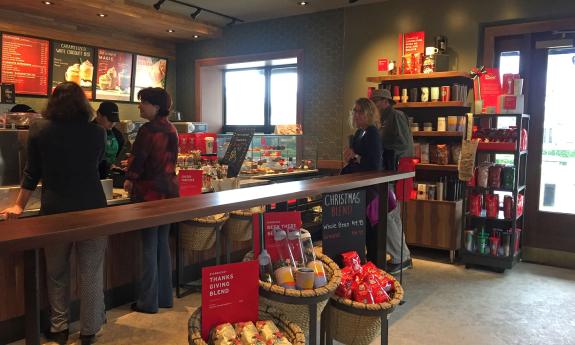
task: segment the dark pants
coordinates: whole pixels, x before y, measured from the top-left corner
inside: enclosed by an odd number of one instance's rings
[[[171,260],[169,242],[169,238],[170,224],[142,230],[143,258],[143,272],[140,287],[139,297],[137,301],[137,307],[142,310],[150,312],[157,312],[159,308],[169,308],[173,306],[172,284],[171,271]]]

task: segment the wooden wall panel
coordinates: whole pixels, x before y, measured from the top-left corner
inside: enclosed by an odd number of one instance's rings
[[[455,250],[460,248],[460,237],[462,222],[462,201],[453,202],[447,201],[411,200],[407,202],[406,226],[405,224],[406,243],[413,245],[440,249]]]

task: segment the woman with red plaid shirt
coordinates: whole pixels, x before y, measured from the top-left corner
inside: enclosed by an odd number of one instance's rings
[[[129,192],[133,202],[140,202],[179,197],[178,186],[175,170],[178,151],[178,139],[176,129],[167,119],[171,105],[171,97],[163,88],[145,88],[138,92],[140,116],[150,121],[140,128],[136,137],[128,163],[128,167],[124,189]],[[142,230],[143,248],[143,271],[138,300],[132,306],[133,310],[146,313],[156,313],[159,308],[169,308],[173,306],[170,252],[169,243],[170,223]]]

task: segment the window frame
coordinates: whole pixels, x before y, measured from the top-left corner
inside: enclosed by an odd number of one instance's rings
[[[223,80],[222,87],[223,87],[222,96],[223,124],[222,128],[224,132],[232,132],[246,128],[254,128],[256,132],[260,133],[269,134],[274,132],[275,126],[271,124],[271,80],[272,70],[276,69],[291,68],[296,68],[297,72],[298,84],[296,99],[296,123],[301,123],[300,118],[300,104],[301,100],[299,96],[300,95],[301,81],[300,77],[301,73],[299,56],[290,56],[298,58],[298,62],[294,64],[271,65],[271,61],[266,61],[265,65],[261,67],[254,67],[226,69],[222,70],[222,76]],[[265,90],[264,101],[264,125],[227,125],[227,105],[226,76],[227,72],[243,71],[247,71],[252,69],[253,71],[262,70],[264,71]],[[259,60],[253,60],[251,61],[242,61],[245,62],[254,62]]]

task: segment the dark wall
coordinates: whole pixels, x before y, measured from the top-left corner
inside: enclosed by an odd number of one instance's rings
[[[303,123],[306,145],[305,150],[307,158],[314,158],[316,145],[319,159],[340,159],[342,150],[340,139],[342,130],[343,94],[343,51],[344,29],[343,10],[337,10],[308,15],[290,17],[267,21],[237,25],[225,30],[222,38],[179,45],[177,49],[177,83],[178,97],[177,108],[186,118],[191,119],[195,110],[194,88],[195,78],[194,72],[196,59],[243,55],[299,49],[303,49]]]

